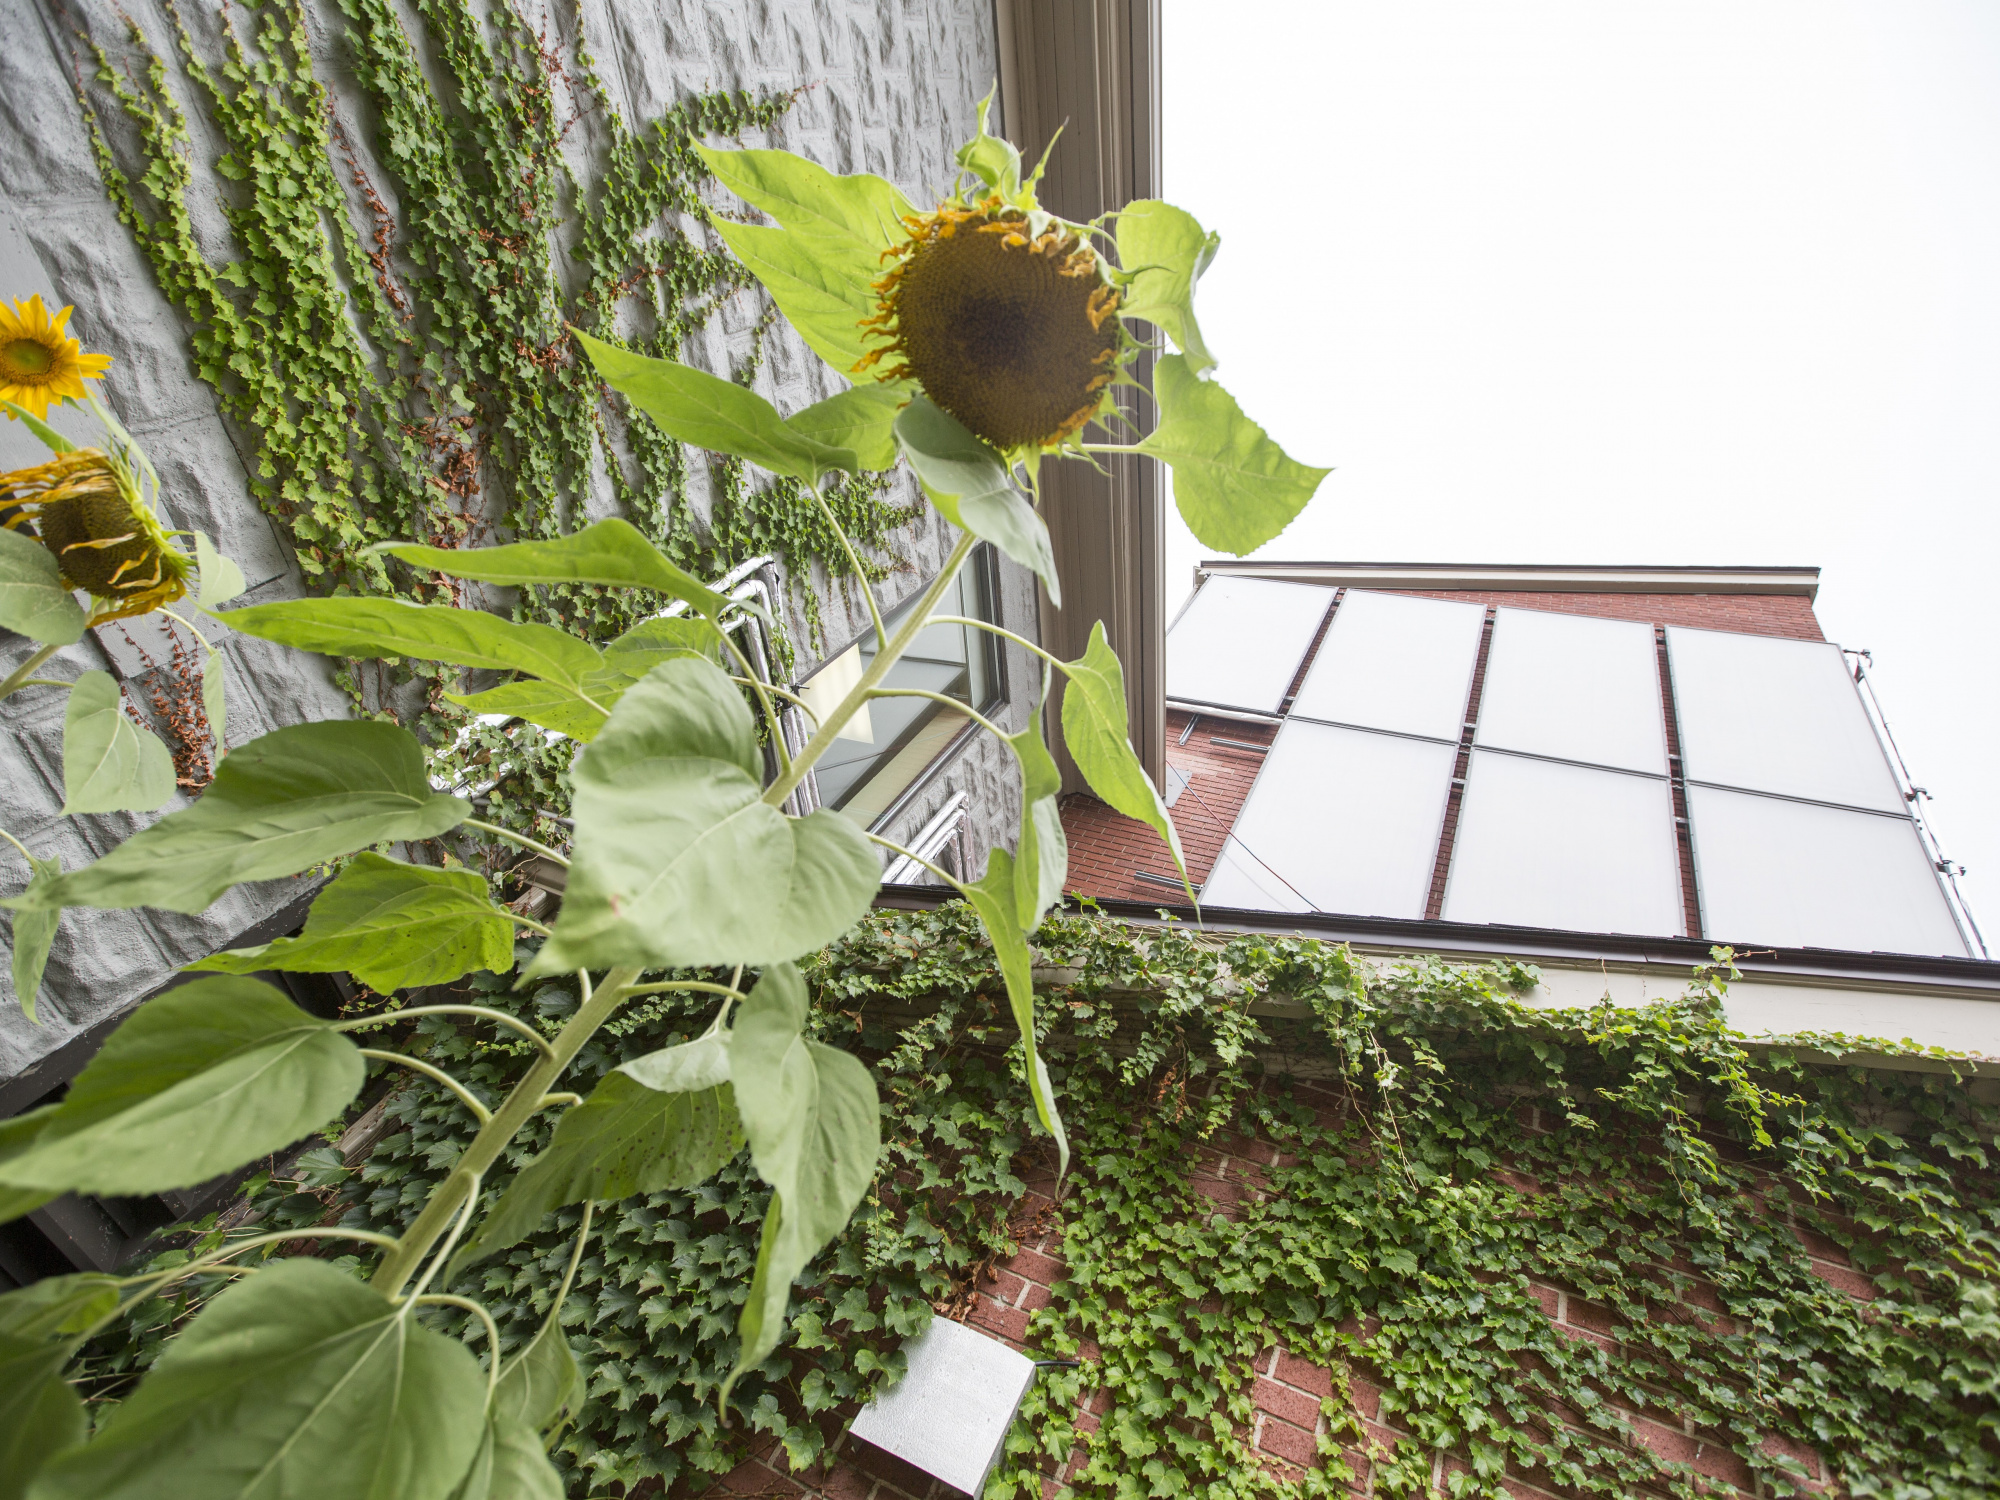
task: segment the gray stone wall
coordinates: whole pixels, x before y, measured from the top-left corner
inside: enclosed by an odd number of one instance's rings
[[[193,372],[186,329],[106,198],[74,97],[77,31],[126,56],[125,15],[141,27],[157,53],[175,63],[172,29],[156,0],[18,0],[0,7],[0,296],[77,305],[71,327],[88,348],[115,356],[105,394],[160,468],[169,526],[205,530],[244,567],[254,600],[296,596],[304,590],[286,540],[251,500],[244,465],[256,455]],[[800,151],[836,171],[878,171],[921,200],[949,185],[954,147],[972,132],[975,105],[997,72],[991,0],[767,0],[754,4],[669,0],[592,0],[550,8],[528,0],[519,8],[552,36],[572,37],[578,20],[615,105],[639,125],[693,91],[716,86],[806,91],[763,143]],[[128,1008],[180,965],[223,946],[297,897],[305,884],[288,880],[239,889],[196,918],[151,911],[66,913],[42,995],[40,1026],[22,1018],[0,965],[0,1081],[30,1071],[69,1040]],[[72,868],[102,854],[152,816],[60,817],[62,694],[33,688],[0,705],[0,826]],[[231,745],[289,723],[346,712],[326,661],[233,635],[224,641]],[[907,838],[953,790],[970,793],[974,873],[994,840],[1012,845],[1019,798],[1005,747],[976,744],[925,784],[887,833]],[[833,393],[841,383],[786,329],[771,346],[758,387],[787,411]],[[877,592],[886,609],[923,585],[954,540],[927,507],[895,540],[896,569]],[[103,668],[131,681],[146,670],[139,652],[115,626],[58,654],[51,676]],[[746,354],[759,307],[740,297],[688,351],[690,361],[720,370]],[[351,121],[338,9],[309,2],[306,12],[318,71]],[[829,655],[866,628],[865,608],[817,571],[807,582],[818,597]],[[1036,635],[1034,583],[1021,569],[1002,563],[1001,611],[1010,629]],[[1009,648],[1007,728],[1024,725],[1039,677],[1019,648]],[[41,460],[40,446],[16,426],[0,424],[0,470]],[[216,201],[190,202],[202,238],[226,244]],[[197,163],[218,154],[197,110],[188,109]],[[801,676],[814,665],[803,618],[792,619]],[[213,34],[212,5],[182,5],[199,35]],[[26,654],[25,642],[0,631],[0,669]],[[132,624],[136,646],[164,652],[150,620]],[[85,440],[94,424],[71,412],[56,425]],[[0,867],[0,891],[18,890],[26,871]],[[173,85],[185,103],[196,96],[177,73]],[[608,485],[585,508],[608,508]]]

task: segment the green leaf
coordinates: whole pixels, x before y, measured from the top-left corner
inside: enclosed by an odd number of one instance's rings
[[[18,1156],[32,1145],[60,1110],[60,1104],[43,1106],[0,1121],[0,1165]],[[61,1194],[54,1189],[14,1188],[0,1181],[0,1224],[21,1217]]]
[[[17,999],[29,1020],[37,1022],[36,1001],[52,945],[60,924],[60,907],[29,907],[16,911],[12,935],[11,976]],[[63,874],[60,859],[45,860],[28,852],[27,858],[31,868],[30,883],[23,895],[26,900]]]
[[[198,587],[195,602],[197,609],[212,611],[245,592],[246,580],[239,566],[232,560],[222,555],[205,534],[198,531],[194,533],[197,553]]]
[[[1247,554],[1279,535],[1302,510],[1330,469],[1311,468],[1291,460],[1219,385],[1194,375],[1185,356],[1166,355],[1155,364],[1153,391],[1161,412],[1159,426],[1139,444],[1140,450],[1165,461],[1172,469],[1175,501],[1189,528],[1204,545],[1237,555]]]
[[[81,1400],[60,1374],[74,1350],[74,1344],[33,1339],[0,1332],[0,1500],[18,1500],[52,1456],[83,1441],[89,1429]]]
[[[534,1231],[548,1213],[568,1204],[694,1187],[729,1161],[744,1143],[731,1093],[727,1039],[719,1034],[632,1060],[607,1075],[584,1101],[564,1114],[547,1148],[517,1175],[454,1264],[454,1269],[512,1245]]]
[[[1084,657],[1066,665],[1067,685],[1062,699],[1061,720],[1066,746],[1094,792],[1116,811],[1150,825],[1162,837],[1183,879],[1191,904],[1195,902],[1177,835],[1163,800],[1142,767],[1128,737],[1128,720],[1121,662],[1109,646],[1102,620],[1094,624]]]
[[[994,849],[989,856],[986,872],[980,881],[960,888],[974,907],[994,947],[1023,1049],[1030,1091],[1040,1121],[1054,1139],[1059,1152],[1058,1179],[1066,1175],[1069,1156],[1068,1142],[1046,1069],[1039,1055],[1035,1032],[1031,953],[1019,915],[1016,871],[1012,859],[1002,850]]]
[[[725,151],[695,146],[720,182],[777,221],[781,228],[746,225],[715,216],[711,222],[737,257],[755,275],[808,345],[842,375],[849,375],[871,347],[858,324],[875,313],[877,297],[872,284],[883,274],[882,252],[907,236],[900,219],[916,209],[890,182],[868,174],[837,177],[804,158],[780,151],[756,150]]]
[[[499,714],[518,718],[587,743],[602,729],[616,695],[611,695],[612,703],[595,693],[587,699],[584,694],[556,684],[530,679],[505,684],[476,694],[443,693],[445,700],[479,714]]]
[[[1116,238],[1125,291],[1118,315],[1150,321],[1162,329],[1187,358],[1188,373],[1197,375],[1217,363],[1201,338],[1192,307],[1193,289],[1219,249],[1219,233],[1205,233],[1192,214],[1160,200],[1138,200],[1119,211]]]
[[[495,1413],[483,1425],[477,1452],[459,1487],[453,1491],[452,1500],[564,1500],[562,1478],[550,1462],[536,1431],[518,1422],[505,1419]]]
[[[561,1309],[553,1307],[533,1339],[503,1366],[491,1406],[496,1417],[519,1423],[537,1434],[548,1428],[558,1417],[571,1408],[582,1392],[581,1377],[575,1357],[560,1327]]]
[[[66,800],[61,812],[70,815],[126,810],[152,811],[173,797],[176,781],[172,756],[157,736],[135,724],[125,712],[120,688],[109,673],[93,670],[79,675],[71,691],[64,719],[63,759]]]
[[[0,1296],[0,1333],[28,1340],[62,1339],[82,1336],[120,1304],[120,1279],[97,1272],[49,1277]]]
[[[350,596],[282,601],[231,611],[225,618],[232,629],[290,646],[334,656],[412,658],[483,668],[521,671],[577,691],[603,661],[597,648],[553,626],[515,622],[479,609],[420,605],[393,599]]]
[[[689,658],[719,661],[722,650],[720,634],[709,621],[698,618],[664,618],[643,622],[604,647],[603,663],[585,679],[583,694],[540,681],[511,682],[475,695],[443,694],[450,701],[482,714],[507,714],[586,742],[592,741],[625,691],[661,661]]]
[[[828,471],[859,469],[859,462],[852,450],[825,445],[788,426],[770,402],[745,387],[675,361],[649,357],[621,349],[579,332],[577,336],[600,376],[658,424],[669,437],[706,449],[741,457],[775,473],[814,483]]]
[[[485,877],[473,870],[444,870],[402,863],[364,851],[315,899],[301,934],[250,948],[224,951],[187,967],[190,971],[241,974],[270,970],[293,972],[347,972],[376,992],[446,983],[478,970],[507,973],[514,967],[512,918],[491,901]]]
[[[1060,790],[1060,773],[1042,737],[1039,714],[1026,730],[1007,739],[1022,768],[1022,825],[1014,858],[1018,919],[1024,932],[1033,933],[1048,910],[1060,901],[1067,874],[1067,845],[1056,798]]]
[[[0,1158],[0,1184],[20,1188],[131,1196],[193,1186],[289,1145],[337,1116],[360,1093],[366,1070],[357,1048],[327,1022],[307,1014],[267,983],[229,976],[177,986],[139,1008],[113,1033],[24,1149]]]
[[[61,581],[60,568],[55,556],[38,541],[15,530],[0,529],[0,626],[46,644],[69,645],[82,638],[87,616],[83,608]]]
[[[222,649],[216,648],[208,651],[203,665],[201,693],[204,713],[218,754],[224,753],[226,728],[225,666]]]
[[[36,1500],[270,1500],[280,1496],[311,1496],[315,1500],[446,1500],[469,1468],[480,1443],[486,1379],[466,1346],[423,1327],[412,1313],[321,1260],[299,1257],[279,1260],[221,1293],[172,1341],[133,1394],[113,1409],[90,1444],[65,1453],[42,1472]]]
[[[553,540],[521,542],[480,549],[450,549],[412,543],[377,543],[361,555],[385,552],[418,569],[509,586],[580,583],[647,588],[684,601],[711,618],[726,606],[725,600],[669,560],[626,520],[612,518],[598,521],[580,531]]]
[[[1012,204],[1021,195],[1021,159],[1018,149],[1005,139],[989,134],[987,122],[996,87],[979,103],[975,138],[960,147],[955,155],[958,164]]]
[[[849,1054],[804,1037],[807,1007],[804,981],[790,963],[768,967],[745,1002],[731,1034],[730,1053],[738,1106],[758,1173],[774,1190],[761,1241],[752,1286],[739,1318],[740,1354],[719,1395],[724,1405],[735,1382],[766,1359],[780,1338],[791,1285],[816,1252],[843,1229],[872,1180],[881,1147],[878,1095],[866,1066]]]
[[[881,471],[894,468],[897,452],[894,431],[896,414],[910,394],[907,385],[872,384],[858,385],[797,412],[785,421],[786,426],[807,439],[853,454],[860,470]]]
[[[407,730],[374,721],[322,721],[283,728],[239,747],[225,757],[200,800],[132,836],[99,860],[2,902],[19,910],[79,905],[106,908],[153,906],[186,913],[200,912],[235,883],[288,876],[379,843],[432,838],[455,826],[471,813],[468,802],[431,790],[421,748]]]
[[[704,660],[680,659],[662,663],[622,697],[609,722],[572,770],[576,834],[564,903],[553,934],[528,972],[534,975],[633,962],[647,968],[771,963],[812,951],[839,936],[865,912],[879,884],[879,861],[859,828],[838,814],[824,811],[794,820],[763,801],[754,724],[741,694],[720,670]]]
[[[1028,500],[1017,490],[1002,458],[960,422],[922,395],[915,396],[896,420],[894,434],[933,503],[953,524],[998,546],[1007,555],[1035,572],[1047,588],[1052,601],[1060,607],[1060,585],[1047,528]]]
[[[0,401],[0,405],[14,418],[23,422],[36,437],[55,454],[59,455],[75,451],[78,445],[23,407],[11,401]]]

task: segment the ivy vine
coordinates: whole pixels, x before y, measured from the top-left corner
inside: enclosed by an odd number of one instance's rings
[[[1728,1486],[1632,1442],[1634,1418],[1699,1434],[1774,1496],[1808,1492],[1798,1455],[1817,1451],[1845,1493],[1922,1500],[1989,1495],[2000,1487],[2000,1187],[1991,1156],[2000,1119],[1954,1076],[1804,1062],[1784,1049],[1747,1053],[1721,1020],[1722,970],[1703,971],[1683,1001],[1635,1010],[1536,1012],[1517,1002],[1533,970],[1416,960],[1380,967],[1314,941],[1208,937],[1065,913],[1037,933],[1047,1057],[1064,1096],[1075,1157],[1058,1218],[1068,1271],[1027,1335],[1040,1354],[1088,1354],[1079,1370],[1041,1373],[988,1493],[1039,1500],[1043,1479],[1080,1459],[1075,1495],[1324,1496],[1370,1465],[1376,1495],[1500,1495],[1507,1475],[1579,1495],[1722,1495]],[[649,1479],[700,1488],[775,1436],[798,1471],[824,1459],[855,1404],[899,1364],[898,1345],[938,1308],[961,1316],[984,1268],[1014,1251],[1028,1224],[1026,1184],[1053,1169],[1026,1116],[999,973],[970,913],[878,913],[811,965],[818,1032],[871,1060],[883,1089],[886,1154],[872,1198],[794,1292],[792,1338],[741,1391],[748,1422],[721,1428],[712,1397],[727,1367],[765,1192],[743,1162],[701,1188],[607,1207],[566,1313],[589,1393],[560,1447],[573,1493],[618,1493]],[[323,1148],[257,1199],[270,1219],[397,1229],[470,1134],[462,1106],[420,1077],[391,1097],[392,1131],[355,1175]],[[1257,1356],[1276,1345],[1330,1373],[1318,1468],[1287,1476],[1247,1445]],[[569,1211],[514,1251],[466,1273],[512,1343],[531,1335],[571,1248]],[[586,1081],[632,1051],[672,1044],[707,1024],[705,1011],[655,1000],[607,1030],[582,1062]],[[1197,1190],[1194,1167],[1204,1148],[1256,1140],[1280,1152],[1232,1217]],[[424,1018],[402,1046],[430,1050],[493,1097],[519,1064],[437,1018]],[[1534,1285],[1558,1285],[1609,1310],[1609,1340],[1573,1342],[1549,1321]],[[109,1400],[187,1308],[167,1306],[141,1339],[97,1348],[92,1369]],[[479,999],[554,1029],[576,998],[562,985],[511,995],[494,982]],[[1865,1304],[1814,1273],[1806,1242],[1838,1245],[1875,1289]],[[1410,1437],[1374,1442],[1346,1399],[1356,1379],[1380,1389],[1381,1421]],[[521,1141],[516,1168],[544,1142]]]
[[[369,146],[387,181],[372,180],[346,122],[316,75],[301,0],[252,0],[219,13],[221,62],[209,62],[177,5],[166,1],[184,69],[221,150],[213,180],[201,169],[164,60],[129,22],[140,64],[122,69],[99,47],[96,75],[117,107],[107,115],[78,91],[105,187],[170,299],[190,321],[196,370],[256,448],[250,482],[316,588],[445,599],[452,585],[358,555],[372,542],[395,537],[442,545],[555,534],[579,519],[595,472],[607,473],[617,506],[684,568],[711,577],[763,552],[782,556],[815,643],[820,628],[812,565],[836,580],[852,577],[844,552],[802,484],[699,454],[709,473],[709,515],[694,514],[688,453],[610,395],[572,352],[571,325],[670,358],[733,299],[762,297],[740,265],[690,232],[706,173],[691,144],[773,124],[796,96],[703,91],[637,129],[614,106],[582,42],[568,50],[532,29],[511,6],[418,0],[414,35],[391,0],[338,0],[347,28],[338,43],[370,118]],[[445,743],[462,717],[438,698],[438,667],[370,667],[345,679],[365,709],[411,720]],[[580,588],[529,591],[516,613],[603,639],[631,626],[645,602],[628,592]],[[911,517],[874,483],[846,478],[826,491],[832,510],[869,556],[891,555],[892,532]],[[560,797],[558,765],[523,746],[494,812],[515,823]],[[191,205],[206,190],[219,194],[229,245],[204,244]],[[748,384],[761,363],[774,312],[767,309],[733,378]]]

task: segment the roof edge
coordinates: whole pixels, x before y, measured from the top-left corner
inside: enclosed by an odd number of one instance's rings
[[[1662,566],[1555,564],[1480,564],[1216,559],[1198,564],[1197,573],[1356,587],[1536,592],[1793,595],[1815,600],[1821,571],[1817,566]]]

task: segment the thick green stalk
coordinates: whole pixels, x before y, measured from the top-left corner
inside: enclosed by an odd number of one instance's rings
[[[462,1204],[467,1185],[487,1172],[519,1129],[538,1111],[549,1088],[584,1044],[627,997],[628,990],[642,971],[635,966],[613,969],[552,1041],[549,1053],[536,1061],[474,1138],[448,1178],[436,1188],[420,1214],[379,1266],[370,1284],[387,1296],[395,1296],[411,1278],[433,1245],[445,1233]]]
[[[856,712],[869,701],[869,695],[930,622],[931,613],[954,580],[979,539],[968,532],[960,541],[910,619],[885,643],[878,634],[879,649],[875,659],[852,691],[822,720],[816,733],[787,769],[764,793],[763,800],[774,807],[783,803]]]
[[[53,644],[45,644],[32,654],[11,674],[4,681],[0,681],[0,700],[5,698],[21,687],[27,685],[33,672],[60,648]]]

